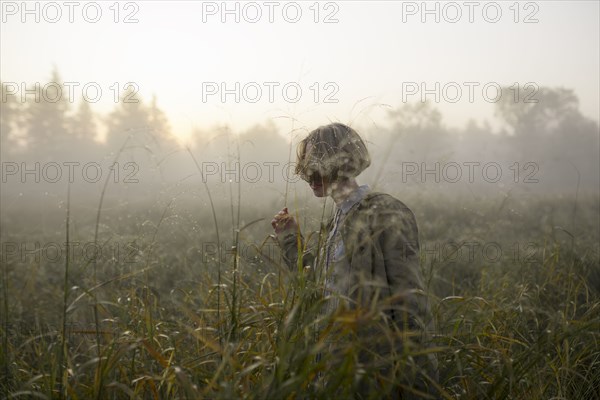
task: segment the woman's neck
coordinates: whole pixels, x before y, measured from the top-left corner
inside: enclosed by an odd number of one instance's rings
[[[351,178],[346,180],[336,182],[332,185],[332,189],[331,196],[337,206],[340,206],[343,201],[355,190],[356,190],[359,186],[355,179]]]

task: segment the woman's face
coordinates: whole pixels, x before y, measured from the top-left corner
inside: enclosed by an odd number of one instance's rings
[[[325,197],[329,195],[330,183],[326,177],[322,177],[317,171],[309,176],[309,182],[308,180],[309,185],[313,191],[314,195],[317,197]],[[312,146],[310,142],[306,144],[305,154],[309,153]]]
[[[326,178],[321,177],[318,173],[315,173],[310,176],[309,185],[313,191],[314,195],[317,197],[324,197],[328,195],[330,184]]]

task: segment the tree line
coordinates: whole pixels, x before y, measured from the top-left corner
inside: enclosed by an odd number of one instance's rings
[[[502,97],[495,105],[495,115],[502,123],[502,128],[493,130],[488,121],[476,122],[476,115],[462,128],[451,128],[445,125],[440,111],[427,102],[401,104],[388,110],[386,127],[376,126],[357,127],[367,138],[374,158],[383,163],[387,172],[404,168],[407,162],[420,163],[473,162],[474,158],[502,161],[506,165],[535,163],[542,176],[557,187],[577,180],[580,186],[598,190],[599,140],[598,122],[584,116],[579,109],[579,100],[572,89],[540,87],[534,102],[526,101],[524,92]],[[134,159],[138,162],[147,162],[176,174],[188,173],[195,168],[189,157],[174,136],[168,117],[159,107],[156,94],[148,101],[131,88],[126,89],[112,111],[100,116],[84,98],[76,106],[65,96],[58,96],[56,101],[28,96],[24,99],[10,93],[6,83],[1,82],[2,98],[0,105],[1,156],[3,161],[10,160],[44,162],[60,160],[96,160],[110,158],[121,150],[123,159]],[[233,159],[262,160],[278,157],[283,163],[289,155],[289,144],[271,122],[260,122],[235,136],[227,127],[216,128],[213,132],[193,132],[192,136],[202,161],[229,162]],[[49,80],[59,85],[53,90],[65,90],[58,70],[54,69]],[[382,172],[376,170],[370,172],[372,179]],[[101,132],[105,132],[105,140],[98,140]]]

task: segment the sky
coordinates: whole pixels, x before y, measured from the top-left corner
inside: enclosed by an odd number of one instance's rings
[[[73,96],[66,94],[76,107],[85,87],[95,112],[106,114],[115,107],[118,96],[130,83],[147,102],[154,94],[168,117],[175,134],[184,139],[191,131],[226,124],[239,131],[269,120],[283,130],[321,125],[330,121],[359,124],[386,125],[386,111],[406,103],[428,100],[441,111],[447,126],[463,127],[470,119],[494,122],[493,105],[498,96],[514,96],[516,89],[534,96],[541,86],[572,88],[579,98],[582,114],[599,121],[599,24],[599,1],[545,1],[451,2],[369,1],[301,2],[105,1],[41,2],[1,1],[0,53],[0,80],[15,84],[14,96],[24,97],[20,84],[49,83],[52,69],[56,66],[65,82],[72,82]]]

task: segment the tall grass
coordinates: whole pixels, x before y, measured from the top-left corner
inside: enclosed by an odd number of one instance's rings
[[[70,257],[65,257],[65,270],[64,274],[63,297],[62,319],[61,340],[58,362],[58,378],[59,382],[58,389],[59,398],[64,398],[63,384],[64,379],[63,375],[64,369],[64,362],[68,357],[68,349],[66,345],[67,321],[68,300],[69,290],[69,269]],[[70,247],[70,205],[71,187],[69,183],[68,187],[67,198],[65,229],[65,242],[67,249]]]
[[[558,230],[544,231],[538,222],[549,202],[569,211],[569,201],[540,199],[524,207],[525,216],[501,216],[493,229],[468,230],[474,225],[487,226],[490,215],[464,214],[464,201],[451,205],[422,201],[416,209],[425,248],[447,236],[464,243],[470,237],[484,240],[488,234],[509,243],[517,234],[540,244],[534,256],[515,257],[495,263],[423,256],[422,265],[437,326],[430,348],[413,347],[406,331],[393,330],[384,319],[385,300],[362,309],[339,309],[332,315],[324,315],[323,281],[311,270],[289,271],[278,256],[265,250],[271,238],[257,233],[261,216],[276,213],[260,205],[244,204],[240,195],[235,203],[232,189],[229,205],[214,204],[207,184],[205,188],[212,212],[200,214],[194,204],[190,218],[176,221],[177,229],[199,233],[190,240],[218,242],[218,258],[199,261],[196,253],[188,251],[195,243],[170,240],[166,213],[173,205],[172,201],[163,209],[149,239],[141,234],[122,234],[121,240],[134,240],[154,254],[154,269],[146,255],[127,267],[94,257],[93,283],[78,287],[86,276],[85,260],[64,261],[64,281],[52,280],[59,267],[45,264],[42,270],[35,260],[14,260],[3,255],[2,377],[0,387],[3,398],[203,399],[353,398],[359,392],[366,398],[386,398],[402,385],[407,392],[418,390],[411,383],[420,367],[418,360],[428,353],[435,353],[441,366],[437,397],[451,399],[600,399],[600,257],[593,246],[594,226],[581,225],[565,242]],[[222,259],[219,214],[230,211],[234,247],[229,262]],[[578,214],[581,222],[594,217],[598,198],[578,198]],[[67,243],[73,240],[69,200],[65,229]],[[257,250],[255,256],[243,256],[239,251],[243,244]],[[489,210],[508,213],[509,206],[490,203]],[[315,226],[325,219],[325,207],[315,219],[305,218]],[[100,241],[98,230],[101,201],[97,215],[94,242]],[[214,233],[193,228],[213,223]],[[322,244],[322,235],[312,239],[308,242]],[[574,211],[556,218],[575,218]],[[201,174],[200,166],[191,151],[188,151]],[[245,210],[250,222],[242,225]],[[384,346],[386,353],[372,350]],[[85,298],[93,299],[86,308]]]
[[[217,249],[219,256],[221,253],[221,241],[219,231],[219,226],[212,196],[202,169],[193,154],[189,148],[186,149],[192,158],[201,176],[203,184],[206,190],[210,203],[211,211],[213,219],[215,229],[215,233],[217,242]],[[220,321],[221,319],[221,303],[220,305],[221,297],[222,278],[221,275],[221,263],[220,258],[217,262],[217,283],[216,287],[217,291],[217,320]],[[218,328],[220,332],[220,324]],[[219,338],[223,337],[219,334]]]

